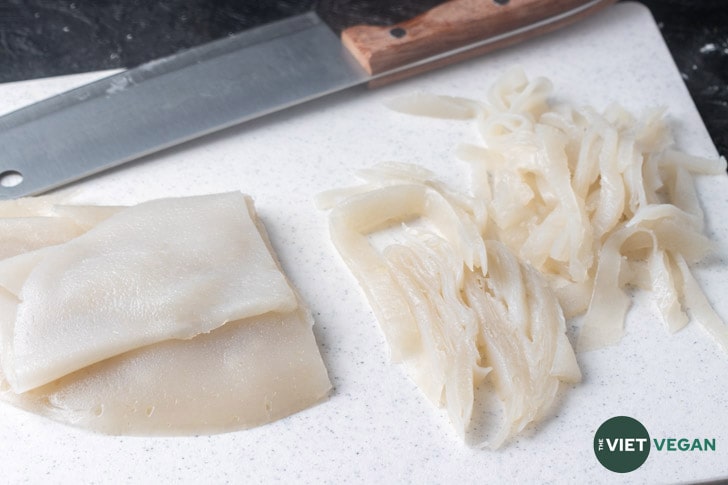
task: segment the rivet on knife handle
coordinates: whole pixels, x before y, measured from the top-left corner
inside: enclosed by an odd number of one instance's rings
[[[362,66],[373,76],[384,74],[388,82],[482,54],[556,29],[576,21],[614,2],[616,0],[450,0],[414,18],[393,26],[375,26],[359,25],[345,29],[342,33],[342,42]],[[449,55],[436,58],[445,52]]]

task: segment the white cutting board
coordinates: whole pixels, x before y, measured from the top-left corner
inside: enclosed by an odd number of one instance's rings
[[[392,96],[417,90],[479,98],[502,70],[519,63],[531,76],[546,75],[555,82],[558,98],[601,108],[616,101],[637,112],[656,105],[668,105],[679,147],[697,155],[716,156],[715,149],[647,9],[637,4],[620,4],[577,26],[477,60],[379,90],[355,89],[221,133],[75,185],[69,190],[80,203],[130,204],[153,198],[238,190],[252,195],[288,274],[312,308],[317,321],[315,332],[334,387],[327,402],[265,427],[222,435],[181,438],[135,438],[99,436],[58,424],[0,403],[0,474],[8,484],[28,479],[32,482],[240,483],[261,482],[399,483],[670,482],[728,477],[728,358],[694,322],[676,335],[666,334],[649,299],[640,297],[628,316],[627,334],[619,346],[578,356],[585,381],[563,393],[551,416],[496,453],[468,448],[458,440],[442,411],[434,409],[398,366],[390,364],[382,335],[359,288],[329,242],[325,214],[316,210],[311,199],[319,191],[353,183],[353,170],[386,160],[421,163],[452,181],[464,165],[452,155],[458,142],[475,137],[472,124],[410,117],[387,110],[381,103]],[[594,433],[603,421],[621,414],[641,420],[653,438],[716,438],[716,452],[652,452],[644,466],[624,476],[608,471],[596,461],[592,448]],[[99,77],[102,72],[0,85],[0,111],[5,111]],[[728,177],[699,179],[699,190],[707,215],[710,236],[719,242],[720,254],[728,254],[728,224],[726,220]],[[696,273],[719,314],[728,319],[726,267],[718,257],[699,267]]]

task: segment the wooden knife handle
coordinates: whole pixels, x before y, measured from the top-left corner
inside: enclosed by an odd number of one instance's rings
[[[450,0],[414,18],[398,24],[384,27],[360,25],[345,29],[342,33],[342,42],[364,68],[373,76],[393,70],[430,57],[493,38],[494,41],[447,59],[441,59],[428,68],[418,67],[417,72],[482,54],[573,22],[615,1],[611,0]],[[554,19],[522,32],[515,32],[513,36],[504,35],[552,18]],[[499,35],[508,38],[498,39]]]

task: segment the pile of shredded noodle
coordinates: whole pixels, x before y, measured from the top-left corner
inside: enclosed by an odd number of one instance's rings
[[[412,378],[434,404],[446,407],[454,427],[464,438],[471,418],[477,385],[489,376],[505,406],[503,425],[488,442],[494,449],[543,414],[553,402],[560,381],[577,382],[581,376],[573,350],[565,333],[565,320],[557,299],[537,271],[519,261],[501,242],[482,239],[487,217],[482,200],[454,192],[434,180],[434,175],[421,167],[389,163],[359,173],[365,181],[361,186],[322,193],[318,200],[320,207],[334,207],[330,216],[331,237],[334,243],[365,291],[389,343],[394,360],[405,364]],[[393,226],[384,241],[369,237]]]
[[[446,407],[455,428],[464,434],[472,413],[475,386],[488,376],[504,405],[504,422],[499,433],[488,442],[495,448],[544,414],[553,401],[559,381],[576,382],[581,375],[565,332],[564,317],[584,315],[577,347],[584,351],[618,342],[623,333],[624,319],[631,301],[624,289],[629,284],[651,291],[669,331],[676,331],[688,322],[687,310],[728,350],[728,328],[711,307],[688,267],[711,250],[711,243],[703,234],[703,216],[691,175],[725,173],[726,159],[711,160],[676,152],[661,110],[637,118],[617,105],[602,112],[548,104],[552,85],[546,78],[528,79],[521,69],[510,70],[493,85],[485,102],[422,93],[392,101],[391,108],[411,114],[474,120],[481,142],[458,147],[459,157],[471,163],[471,193],[460,193],[436,181],[436,175],[418,166],[388,163],[361,172],[364,184],[321,194],[318,205],[333,208],[330,218],[332,240],[366,292],[396,360],[404,362],[416,382],[433,402]],[[385,233],[384,243],[371,235]]]

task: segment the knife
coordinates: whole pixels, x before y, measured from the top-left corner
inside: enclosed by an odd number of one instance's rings
[[[0,117],[0,200],[39,194],[124,163],[204,135],[258,117],[361,84],[378,86],[481,54],[560,28],[599,10],[616,0],[450,0],[413,19],[391,26],[355,26],[342,30],[341,39],[313,12],[276,22],[166,57],[57,95]]]

